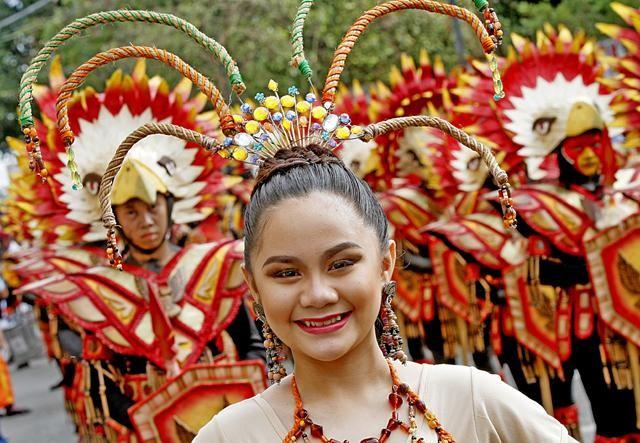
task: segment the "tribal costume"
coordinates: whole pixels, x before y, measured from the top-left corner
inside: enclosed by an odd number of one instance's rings
[[[566,29],[547,28],[537,36],[537,44],[516,35],[512,35],[513,49],[502,62],[507,99],[494,106],[489,104],[490,73],[481,63],[475,64],[476,74],[466,77],[458,92],[463,103],[456,109],[470,119],[467,129],[479,136],[493,139],[508,156],[513,153],[522,158],[526,166],[527,182],[513,192],[514,206],[518,208],[518,231],[527,238],[526,259],[520,264],[500,267],[509,309],[494,320],[493,334],[502,323],[501,345],[503,358],[509,365],[521,389],[544,403],[550,413],[553,404],[556,416],[577,433],[577,414],[572,403],[570,385],[574,368],[578,369],[590,399],[601,441],[637,433],[633,388],[637,364],[635,347],[619,327],[615,329],[605,314],[609,291],[595,265],[599,253],[611,238],[632,242],[638,204],[616,190],[615,175],[629,153],[617,146],[623,129],[614,125],[614,113],[621,108],[614,106],[611,90],[598,79],[605,73],[595,43],[580,34],[573,35]],[[537,380],[541,393],[532,388]],[[593,290],[604,284],[599,294]],[[510,335],[517,341],[515,348]],[[628,258],[631,268],[634,259]]]
[[[261,362],[236,363],[238,359],[262,358],[261,340],[242,301],[247,292],[240,271],[242,245],[217,233],[218,243],[191,245],[178,251],[166,265],[138,264],[128,256],[122,273],[97,264],[109,265],[103,254],[88,245],[103,238],[97,190],[101,178],[120,141],[135,128],[147,122],[172,123],[214,134],[217,123],[212,114],[200,113],[207,101],[203,94],[191,98],[191,82],[185,78],[172,91],[161,77],[147,78],[144,61],[139,61],[130,76],[116,70],[101,93],[89,88],[67,98],[69,125],[75,133],[78,150],[73,167],[83,186],[80,191],[70,179],[69,165],[64,163],[64,144],[55,125],[54,101],[67,84],[58,61],[53,62],[50,88],[38,87],[35,94],[42,113],[41,135],[43,160],[49,172],[48,183],[35,188],[47,189],[53,197],[47,200],[59,216],[56,235],[48,240],[75,246],[40,249],[14,268],[26,284],[19,291],[24,294],[35,294],[50,355],[58,359],[63,369],[67,404],[81,434],[87,438],[129,441],[136,434],[138,441],[154,441],[164,434],[169,441],[188,441],[217,409],[207,407],[202,415],[196,412],[202,403],[221,407],[263,389],[264,377]],[[112,198],[120,205],[134,198],[152,204],[161,193],[169,200],[169,225],[197,223],[212,213],[210,199],[223,191],[222,175],[215,172],[225,160],[212,158],[182,141],[159,136],[140,144],[128,157]],[[238,388],[220,391],[220,386],[235,382]],[[201,380],[185,386],[185,379]],[[170,231],[161,236],[168,240]]]

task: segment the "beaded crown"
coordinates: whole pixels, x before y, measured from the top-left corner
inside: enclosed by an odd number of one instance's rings
[[[280,96],[277,82],[270,80],[268,87],[272,95],[267,96],[263,93],[256,94],[255,99],[261,106],[255,107],[243,102],[241,109],[242,113],[233,115],[233,121],[243,129],[231,137],[225,137],[222,148],[217,153],[224,157],[232,156],[236,160],[257,164],[263,159],[274,155],[278,150],[290,148],[294,146],[305,147],[313,143],[333,150],[344,140],[362,137],[363,127],[352,124],[348,113],[332,114],[332,103],[319,104],[316,95],[311,92],[302,97],[296,86],[289,87],[286,95]]]

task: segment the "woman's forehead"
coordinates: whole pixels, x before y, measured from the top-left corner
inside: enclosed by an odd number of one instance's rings
[[[366,226],[363,219],[346,199],[331,193],[314,192],[306,196],[286,199],[264,213],[263,224],[259,237],[257,253],[272,253],[276,250],[281,251],[294,251],[298,249],[321,249],[328,245],[332,246],[337,243],[348,241],[354,241],[365,245],[371,240],[375,243],[376,238],[372,228]]]

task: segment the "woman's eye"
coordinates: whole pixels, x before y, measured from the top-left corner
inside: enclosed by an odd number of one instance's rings
[[[353,265],[354,262],[351,260],[340,260],[331,264],[330,269],[331,270],[336,270],[343,269],[349,266]]]
[[[276,278],[290,278],[295,277],[299,275],[297,271],[294,269],[283,269],[285,270],[277,271],[272,275]]]

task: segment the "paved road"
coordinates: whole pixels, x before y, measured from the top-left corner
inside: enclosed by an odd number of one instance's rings
[[[12,379],[17,406],[28,408],[32,410],[31,414],[0,418],[0,426],[3,433],[10,443],[76,443],[77,439],[74,434],[72,425],[65,411],[63,401],[63,394],[61,390],[52,391],[48,388],[59,380],[59,372],[57,366],[43,358],[42,359],[32,360],[29,367],[19,370],[12,369]]]

